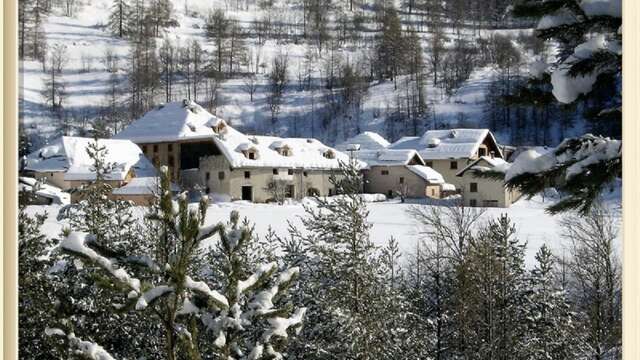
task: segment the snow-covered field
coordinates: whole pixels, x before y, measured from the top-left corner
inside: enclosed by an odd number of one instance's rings
[[[530,200],[522,199],[508,209],[498,208],[488,208],[482,219],[485,222],[502,214],[507,213],[516,226],[518,239],[527,242],[526,260],[528,265],[533,265],[535,253],[542,244],[547,244],[558,256],[562,256],[562,252],[566,244],[562,238],[559,222],[561,215],[552,216],[544,212],[544,208],[551,203],[538,195]],[[413,206],[428,206],[418,203],[402,203],[393,200],[367,203],[370,212],[368,220],[372,225],[370,232],[372,240],[378,245],[384,245],[392,235],[398,242],[403,255],[407,255],[415,251],[417,242],[424,238],[418,225],[407,212]],[[287,205],[257,204],[238,201],[210,204],[207,213],[206,224],[214,224],[221,221],[227,221],[232,210],[239,210],[241,217],[247,217],[254,225],[258,236],[265,236],[270,226],[279,236],[286,236],[289,221],[296,226],[301,226],[300,217],[305,216],[304,208],[301,202]],[[55,220],[61,206],[53,205],[51,206],[30,206],[27,212],[31,214],[47,211],[48,217],[43,227],[43,233],[56,238],[66,223]],[[619,223],[621,219],[620,212],[620,187],[605,197],[606,203],[612,210],[612,220]],[[138,208],[137,210],[141,215],[145,208]],[[216,240],[212,238],[206,245]]]

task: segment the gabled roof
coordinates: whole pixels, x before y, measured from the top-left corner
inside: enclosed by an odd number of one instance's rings
[[[268,136],[255,136],[243,134],[229,125],[223,120],[216,117],[197,104],[186,101],[169,103],[152,110],[120,132],[113,138],[128,139],[137,143],[145,143],[179,141],[199,139],[209,139],[214,142],[233,168],[252,167],[267,167],[321,169],[335,169],[339,167],[339,162],[349,162],[348,156],[314,139],[298,138],[284,138]],[[290,156],[281,155],[278,151],[286,145],[290,151]],[[254,150],[257,154],[254,159],[248,158],[245,153]],[[327,150],[333,153],[326,157]]]
[[[315,139],[307,138],[283,138],[271,136],[248,136],[227,125],[220,133],[211,137],[233,168],[254,167],[287,168],[316,169],[338,169],[340,161],[346,164],[349,160],[349,156],[326,145]],[[286,145],[290,151],[289,156],[282,155],[277,151]],[[250,159],[243,152],[251,150],[256,152],[255,159]],[[365,163],[359,162],[359,167],[364,167]]]
[[[379,150],[363,150],[355,151],[354,155],[357,159],[365,162],[368,167],[375,166],[401,166],[408,165],[412,159],[416,159],[419,164],[425,165],[424,161],[417,151],[412,149],[403,149],[399,150],[391,149],[383,149]]]
[[[64,180],[94,180],[93,161],[87,152],[88,145],[95,140],[88,138],[63,136],[50,144],[28,155],[26,161],[25,169],[38,172],[64,172]],[[106,180],[124,180],[129,172],[133,170],[136,176],[152,176],[156,174],[156,170],[137,145],[128,140],[98,139],[98,145],[105,147],[107,151],[105,161],[115,165],[115,170],[106,175]]]
[[[62,191],[60,188],[47,184],[42,183],[38,183],[36,179],[28,177],[19,177],[19,181],[18,186],[19,191],[30,192],[34,191],[34,187],[36,186],[35,195],[50,199],[52,199],[54,203],[65,205],[70,202],[70,194]]]
[[[135,177],[125,185],[119,188],[113,189],[112,193],[116,195],[151,195],[157,192],[159,188],[160,181],[160,177]],[[175,193],[176,192],[180,191],[180,189],[175,183],[170,183],[171,191]]]
[[[496,167],[507,170],[505,169],[511,164],[501,158],[492,158],[488,156],[482,156],[477,159],[469,164],[464,168],[459,171],[455,176],[462,176],[468,170],[472,168],[496,168]],[[478,164],[483,161],[489,166],[482,166]]]
[[[123,130],[112,137],[115,139],[127,139],[137,143],[147,143],[184,141],[189,140],[206,139],[211,138],[214,134],[213,125],[217,123],[218,118],[210,113],[200,106],[187,100],[180,102],[172,102],[158,106],[148,112],[142,117],[134,121]]]
[[[406,167],[411,171],[417,175],[430,183],[435,184],[444,184],[445,182],[443,177],[441,174],[430,167],[421,165],[407,165]]]
[[[497,146],[497,143],[492,133],[487,129],[450,129],[448,130],[428,130],[420,137],[404,137],[389,146],[390,149],[416,149],[425,160],[453,159],[468,158],[474,155],[482,143],[488,136]],[[503,157],[501,151],[498,146],[499,157]]]
[[[350,149],[351,145],[359,145],[361,150],[380,150],[388,147],[390,143],[380,135],[374,132],[365,131],[346,140],[343,143],[336,145],[336,149],[342,151],[346,151]]]

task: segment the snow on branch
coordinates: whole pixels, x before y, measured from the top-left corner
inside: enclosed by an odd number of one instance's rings
[[[72,331],[67,335],[62,329],[56,328],[47,328],[45,330],[45,335],[50,336],[66,337],[70,351],[85,358],[93,360],[115,360],[103,347],[94,342],[83,340],[75,336],[75,335]]]
[[[212,300],[213,300],[217,307],[224,309],[228,309],[229,305],[227,298],[223,295],[217,291],[211,290],[205,282],[201,281],[196,281],[192,280],[190,276],[185,276],[185,287],[194,291],[201,294],[205,295]]]
[[[175,288],[165,285],[160,285],[149,290],[143,293],[138,299],[135,308],[137,310],[144,310],[147,306],[155,301],[161,297],[165,296],[175,291]]]
[[[63,239],[61,246],[63,250],[82,257],[96,264],[108,272],[121,282],[127,285],[132,289],[139,293],[140,291],[140,280],[132,277],[123,269],[121,268],[116,269],[111,260],[99,254],[94,250],[85,245],[89,237],[88,233],[77,232],[73,232]]]
[[[277,264],[274,262],[269,263],[261,265],[250,277],[243,281],[238,281],[237,290],[237,294],[238,298],[241,294],[253,289],[261,284],[275,272],[277,268]]]

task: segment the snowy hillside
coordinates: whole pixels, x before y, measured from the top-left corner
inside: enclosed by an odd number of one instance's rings
[[[216,84],[214,114],[248,133],[314,137],[331,145],[363,131],[376,131],[392,141],[404,135],[414,135],[431,128],[488,126],[486,94],[495,90],[490,86],[500,76],[497,67],[493,62],[472,67],[469,78],[447,91],[429,75],[424,85],[426,107],[419,115],[411,114],[409,84],[414,75],[399,75],[394,81],[373,79],[369,82],[357,108],[341,108],[336,99],[340,96],[340,87],[328,91],[326,85],[333,70],[328,62],[360,64],[368,60],[375,48],[376,27],[373,8],[364,7],[353,14],[361,14],[365,19],[363,35],[358,41],[339,43],[338,48],[319,51],[314,45],[297,37],[304,13],[299,4],[280,1],[267,10],[249,1],[240,5],[218,0],[212,2],[173,0],[172,26],[161,29],[156,42],[159,49],[167,39],[176,47],[188,45],[193,40],[197,40],[204,51],[204,62],[209,62],[216,50],[212,40],[206,36],[206,17],[215,9],[222,9],[226,17],[237,23],[245,35],[246,59],[234,74],[229,74]],[[40,61],[28,59],[22,62],[21,115],[36,147],[61,133],[82,135],[93,128],[113,99],[112,93],[117,90],[117,102],[126,109],[128,100],[131,41],[114,35],[107,26],[113,6],[112,0],[96,0],[89,3],[80,2],[71,16],[63,16],[64,9],[54,7],[43,26],[48,48],[58,43],[66,47],[66,60],[62,74],[65,94],[62,113],[52,113],[43,96],[47,74]],[[516,71],[526,77],[534,54],[517,42],[531,35],[531,30],[475,30],[462,28],[461,32],[445,26],[443,46],[447,49],[454,49],[456,37],[471,42],[490,38],[494,34],[508,35],[523,55]],[[272,119],[269,103],[269,75],[273,59],[282,54],[286,55],[288,79],[277,119]],[[400,12],[404,30],[420,26],[418,34],[424,59],[431,57],[432,26],[418,24],[419,16]],[[254,30],[256,21],[267,18],[283,27],[287,37],[259,39]],[[533,145],[542,141],[536,136],[514,135],[512,128],[494,129],[501,143]],[[178,74],[172,90],[172,100],[180,100],[189,96],[182,75]],[[584,133],[583,125],[579,121],[563,132],[564,136]],[[105,57],[108,52],[117,58],[116,73],[109,72]],[[113,134],[133,119],[131,113],[110,128]],[[256,73],[252,85],[255,93],[249,94],[246,74]],[[558,135],[544,141],[552,146],[561,140]],[[162,91],[158,91],[154,103],[165,102]],[[329,19],[330,27],[339,27],[336,19]],[[337,5],[336,15],[345,10]],[[425,66],[425,72],[430,72],[429,66]],[[200,95],[198,102],[206,100]]]

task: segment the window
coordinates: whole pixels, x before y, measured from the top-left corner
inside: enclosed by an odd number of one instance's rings
[[[304,178],[305,177],[309,176],[308,175],[308,174],[305,170],[303,173]]]
[[[478,184],[476,183],[470,183],[470,192],[474,193],[478,192]]]
[[[147,151],[148,150],[146,145],[143,145],[142,148],[143,153],[146,153]]]
[[[393,192],[392,190],[388,190],[387,193],[387,197],[389,198],[393,198]]]
[[[250,171],[245,171],[244,174],[244,178],[246,179],[248,179],[252,176],[251,175]]]
[[[273,171],[273,175],[278,175],[278,169],[274,168]]]
[[[432,161],[428,161],[427,163],[426,161],[426,166],[429,167],[433,168],[431,167],[433,167],[433,163]]]
[[[479,148],[478,153],[479,156],[485,156],[487,153],[486,149],[484,148]]]
[[[220,180],[224,180],[225,176],[225,172],[224,171],[220,171],[219,173],[218,171],[218,179]]]
[[[169,156],[168,159],[168,164],[170,167],[174,167],[175,163],[174,157],[173,156]]]
[[[381,170],[381,175],[389,175],[389,171],[387,170]]]
[[[498,200],[484,200],[483,202],[483,206],[486,207],[498,207]]]
[[[475,199],[470,199],[469,202],[469,206],[472,207],[476,207],[477,205],[477,200]]]
[[[288,175],[293,175],[293,169],[288,169]]]
[[[157,152],[158,152],[158,146],[156,143],[154,146],[153,144],[153,149],[154,153]]]
[[[208,181],[210,180],[210,172],[206,172],[205,175],[205,180]]]
[[[205,192],[206,190],[206,194],[209,194],[210,192],[210,188],[208,187],[207,186]]]
[[[255,158],[255,152],[249,152],[248,154],[248,158],[254,160]]]
[[[456,169],[458,168],[458,164],[457,161],[453,160],[455,161],[451,161],[450,164],[450,169]]]
[[[431,195],[434,196],[435,196],[435,189],[431,189]]]
[[[172,152],[173,150],[173,144],[168,144],[168,152]]]
[[[402,184],[404,184],[404,177],[400,177],[399,179],[399,183]]]

